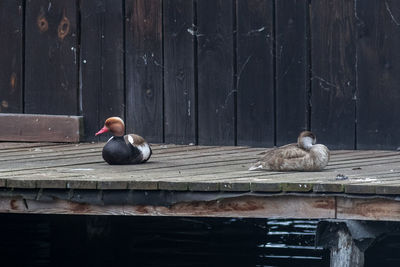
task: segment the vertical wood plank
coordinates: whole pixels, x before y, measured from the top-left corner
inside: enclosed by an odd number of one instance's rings
[[[356,34],[354,12],[354,2],[346,0],[331,1],[329,0],[322,0],[320,1],[312,1],[312,8],[311,13],[312,23],[311,27],[312,45],[312,101],[311,128],[316,135],[318,142],[326,144],[329,148],[338,149],[350,149],[354,148],[355,142],[355,91],[356,87],[355,74],[355,40]]]
[[[273,28],[273,1],[265,0],[239,0],[237,3],[237,23],[238,27],[237,40],[237,143],[241,145],[264,146],[273,146],[275,129],[274,124],[274,87]]]
[[[162,4],[161,0],[126,0],[126,13],[127,15],[126,28],[126,117],[127,131],[139,133],[149,141],[154,142],[163,142],[163,75],[162,42]]]
[[[198,136],[199,144],[233,145],[235,142],[235,116],[234,111],[235,95],[233,58],[234,60],[233,43],[233,1],[219,0],[202,0],[197,2],[198,12],[197,16],[198,22],[198,129]]]
[[[0,64],[0,112],[11,113],[23,113],[22,98],[22,88],[23,82],[22,78],[23,50],[22,38],[23,32],[23,4],[22,0],[4,0],[0,2]]]
[[[57,0],[53,1],[43,0],[27,0],[26,5],[25,72],[25,112],[30,113],[53,114],[61,114],[72,115],[77,113],[78,107],[78,65],[77,20],[77,10],[76,1],[67,1]]]
[[[308,118],[309,114],[308,104],[309,80],[309,60],[308,55],[309,43],[308,34],[309,20],[308,16],[309,8],[308,0],[287,0],[283,1],[276,1],[276,50],[275,52],[276,58],[276,141],[278,146],[289,143],[296,142],[298,136],[301,131],[307,129]]]
[[[400,92],[399,88],[400,80],[400,55],[399,51],[400,43],[400,1],[386,0],[384,1],[357,1],[357,8],[356,12],[358,24],[360,25],[359,38],[357,45],[357,59],[356,64],[358,87],[357,116],[357,148],[364,149],[372,148],[377,149],[397,149],[400,145],[400,123],[398,114],[400,114]]]
[[[124,53],[123,48],[124,29],[123,0],[86,0],[80,2],[81,6],[81,50],[80,54],[81,74],[81,85],[82,103],[80,108],[84,118],[86,140],[95,140],[94,134],[104,123],[105,119],[111,116],[118,116],[124,119]],[[105,140],[110,137],[102,135],[101,140]]]
[[[164,76],[165,134],[165,143],[186,144],[196,142],[195,89],[195,82],[194,77],[195,73],[194,64],[194,39],[195,31],[193,27],[194,17],[194,10],[193,1],[189,0],[164,0],[163,16],[164,18],[164,65],[165,69]]]

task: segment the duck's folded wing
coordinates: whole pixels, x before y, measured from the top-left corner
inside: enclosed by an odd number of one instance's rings
[[[128,145],[129,143],[132,144],[134,146],[139,146],[144,144],[145,142],[144,138],[138,135],[134,134],[128,134],[124,136],[125,141]]]
[[[258,162],[251,166],[249,170],[265,169],[274,170],[278,170],[285,165],[290,162],[296,162],[298,159],[306,157],[307,152],[297,146],[297,144],[290,144],[272,150],[266,151],[264,155],[260,158]]]
[[[306,151],[298,147],[297,144],[289,144],[267,152],[266,154],[262,156],[261,160],[278,159],[292,159],[301,158],[307,155]]]

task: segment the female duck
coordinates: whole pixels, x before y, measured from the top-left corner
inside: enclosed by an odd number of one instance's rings
[[[132,164],[143,163],[147,161],[150,157],[152,153],[151,147],[149,145],[141,136],[133,134],[124,135],[125,127],[124,123],[122,119],[118,117],[111,117],[106,120],[103,128],[96,133],[96,136],[109,131],[114,135],[111,137],[103,148],[102,152],[102,156],[105,161],[111,165],[116,164]]]
[[[289,144],[266,152],[258,162],[251,166],[249,170],[255,170],[259,169],[263,170],[284,171],[319,171],[327,166],[330,156],[330,150],[324,145],[320,144],[316,144],[316,138],[314,134],[308,131],[303,131],[298,138],[297,144]]]

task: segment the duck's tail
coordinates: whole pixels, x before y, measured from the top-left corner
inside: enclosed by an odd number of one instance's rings
[[[258,162],[256,163],[249,168],[248,170],[251,171],[256,170],[264,168],[263,167],[261,162]]]

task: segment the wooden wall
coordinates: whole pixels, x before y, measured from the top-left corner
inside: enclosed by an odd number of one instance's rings
[[[84,115],[87,141],[97,140],[93,136],[109,115],[125,118],[128,132],[137,132],[153,142],[188,144],[272,146],[293,142],[301,130],[310,129],[316,133],[319,142],[327,144],[330,148],[395,149],[400,146],[400,122],[397,118],[400,108],[400,1],[389,0],[177,0],[1,0],[0,6],[0,112],[19,113]]]

